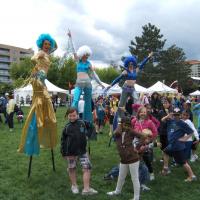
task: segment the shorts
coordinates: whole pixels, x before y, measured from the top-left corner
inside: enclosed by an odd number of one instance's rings
[[[191,151],[193,142],[192,141],[188,141],[186,142],[185,143],[185,147],[186,145],[185,151],[186,159],[189,160],[191,156]]]
[[[178,151],[174,151],[172,152],[172,156],[177,164],[182,165],[184,165],[186,162],[186,158],[185,149]]]
[[[92,167],[92,166],[87,153],[84,154],[79,156],[66,156],[65,159],[67,160],[68,164],[68,169],[75,169],[77,165],[77,160],[79,157],[80,164],[83,170],[84,169],[89,169],[89,171]]]
[[[167,135],[160,135],[159,138],[160,136],[161,150],[163,150],[168,146],[168,142]]]
[[[197,141],[196,138],[194,138],[192,146],[192,150],[195,150],[193,151],[197,150],[197,148],[198,144],[193,143]]]

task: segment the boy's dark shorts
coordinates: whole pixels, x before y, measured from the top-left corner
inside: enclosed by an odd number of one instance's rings
[[[161,150],[163,150],[168,146],[168,142],[167,135],[160,135],[159,138],[160,136]]]
[[[196,140],[197,142],[196,138],[193,139],[192,150],[197,150],[197,148],[198,144],[195,144]]]
[[[172,156],[177,164],[182,165],[184,165],[186,162],[186,156],[184,148],[183,150],[178,151],[174,151],[172,152]]]

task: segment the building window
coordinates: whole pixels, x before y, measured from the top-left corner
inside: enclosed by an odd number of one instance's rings
[[[5,54],[9,53],[10,50],[8,49],[0,48],[0,55],[2,53],[4,54],[7,53]]]
[[[0,63],[0,69],[9,69],[9,64],[5,63]]]
[[[2,56],[1,54],[0,58],[0,62],[1,61],[9,62],[10,61],[10,57],[8,56]]]

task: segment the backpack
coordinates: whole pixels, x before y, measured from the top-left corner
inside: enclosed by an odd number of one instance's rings
[[[104,176],[104,180],[112,180],[116,178],[118,178],[119,172],[119,166],[115,166]]]

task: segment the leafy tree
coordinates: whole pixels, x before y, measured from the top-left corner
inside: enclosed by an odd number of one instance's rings
[[[102,81],[109,84],[118,76],[119,76],[120,73],[114,68],[112,67],[107,67],[109,68],[105,68],[101,69],[99,68],[95,70],[99,77],[101,81]]]
[[[32,62],[30,57],[26,57],[26,58],[22,60],[18,63],[12,63],[9,71],[11,76],[11,79],[15,81],[16,80],[20,78],[25,79],[29,77],[31,73],[32,69],[34,65],[33,62]]]
[[[12,92],[14,88],[12,84],[5,83],[1,83],[0,86],[0,94],[5,94],[7,92]]]
[[[60,58],[58,57],[51,56],[50,58],[51,64],[49,70],[48,69],[47,79],[51,82],[56,85],[58,85],[60,76],[60,73],[58,69],[59,61]]]
[[[76,80],[76,61],[75,63],[74,59],[70,58],[69,59],[65,61],[64,65],[59,71],[59,75],[58,86],[66,89],[69,89],[69,84],[74,85]]]

